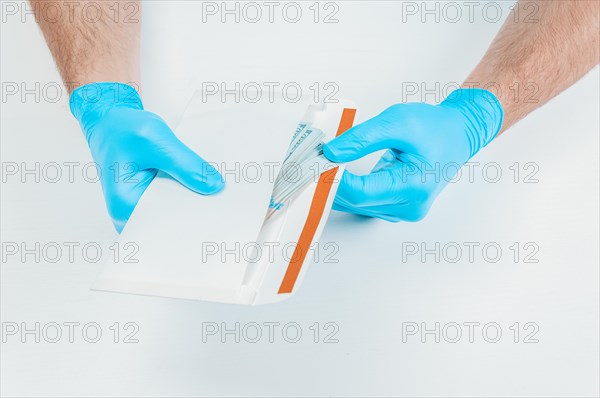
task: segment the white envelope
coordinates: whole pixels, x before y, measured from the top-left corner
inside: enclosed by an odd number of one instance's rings
[[[354,118],[354,105],[347,101],[310,107],[302,118],[303,104],[234,104],[204,112],[200,94],[196,94],[184,114],[176,131],[179,138],[217,168],[225,178],[226,184],[223,191],[215,195],[205,196],[194,193],[168,177],[156,178],[144,194],[119,238],[119,248],[131,242],[139,250],[130,257],[119,256],[118,261],[105,264],[91,289],[117,292],[251,305],[280,301],[296,291],[311,261],[305,249],[317,242],[328,216],[343,168],[339,167],[314,178],[289,204],[265,221],[273,186],[290,141],[298,122],[308,122],[325,132],[327,141],[337,134],[343,116],[343,129],[349,128]]]

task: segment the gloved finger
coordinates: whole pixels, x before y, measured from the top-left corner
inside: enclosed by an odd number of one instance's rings
[[[392,123],[386,122],[380,115],[352,128],[343,134],[326,143],[323,147],[323,154],[331,161],[339,163],[349,162],[360,158],[370,153],[383,149],[393,147],[396,141],[393,137],[394,130]]]
[[[359,176],[344,170],[336,196],[341,201],[350,205],[363,207],[381,205],[403,203],[402,193],[406,184],[402,180],[402,176],[399,170],[402,164],[396,166],[383,169],[363,176]]]
[[[167,147],[162,149],[160,154],[157,157],[157,168],[165,172],[192,191],[202,194],[213,194],[221,190],[224,186],[224,182],[220,173],[210,164],[174,136],[167,144]]]
[[[377,218],[378,214],[371,211],[347,204],[340,201],[335,200],[332,209],[334,210],[367,217]]]
[[[150,169],[121,174],[117,179],[110,177],[106,177],[102,182],[106,202],[109,213],[115,227],[120,234],[132,213],[139,200],[149,185],[155,177],[157,173],[157,169]]]
[[[398,163],[398,160],[395,155],[393,151],[394,150],[387,150],[381,157],[371,171],[371,173],[376,172],[393,167]]]
[[[344,212],[356,215],[369,217],[381,219],[386,221],[395,222],[401,221],[401,219],[395,216],[389,214],[383,213],[376,207],[358,207],[344,204],[336,202],[334,202],[332,209],[338,211]]]
[[[414,222],[419,221],[425,217],[428,212],[428,208],[424,208],[413,203],[409,203],[398,205],[366,206],[354,206],[337,199],[336,200],[332,209],[353,214],[377,218],[391,222],[401,222],[399,221]]]

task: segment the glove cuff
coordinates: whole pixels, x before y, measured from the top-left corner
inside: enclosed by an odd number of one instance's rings
[[[473,88],[459,89],[452,92],[440,105],[441,106],[454,108],[460,110],[466,118],[467,128],[466,130],[470,145],[470,154],[469,158],[473,156],[482,148],[491,142],[497,135],[501,129],[504,115],[504,111],[500,102],[496,96],[488,90]]]
[[[143,110],[143,105],[139,95],[135,89],[131,86],[126,84],[115,82],[103,82],[99,83],[92,83],[79,87],[73,91],[70,97],[70,109],[72,114],[79,122],[84,132],[89,131],[90,127],[97,121],[110,109],[117,107],[124,107]]]

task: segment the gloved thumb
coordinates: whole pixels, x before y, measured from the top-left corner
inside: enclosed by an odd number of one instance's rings
[[[390,142],[386,137],[386,130],[377,117],[376,117],[352,128],[346,132],[325,144],[323,147],[323,153],[328,160],[338,163],[343,163],[353,161],[373,152],[390,147]]]
[[[158,168],[168,174],[189,189],[195,192],[206,195],[213,194],[221,190],[224,186],[224,182],[221,175],[210,163],[206,161],[174,136],[173,140],[163,155],[159,162]]]

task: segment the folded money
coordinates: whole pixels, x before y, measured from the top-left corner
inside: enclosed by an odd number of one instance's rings
[[[271,217],[279,211],[285,206],[304,188],[308,186],[311,181],[315,182],[323,172],[337,166],[328,160],[323,156],[322,147],[324,143],[325,135],[320,129],[311,126],[311,123],[303,122],[298,124],[275,182],[267,214],[267,218]]]

